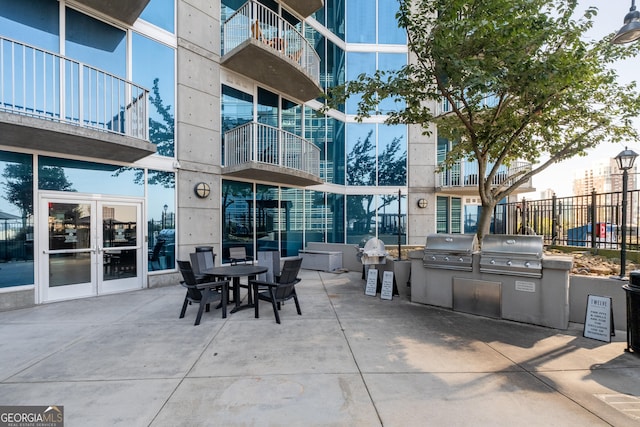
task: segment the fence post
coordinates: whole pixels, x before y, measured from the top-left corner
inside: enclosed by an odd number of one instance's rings
[[[526,200],[523,196],[522,201],[521,220],[520,231],[519,229],[519,234],[525,234],[525,232],[527,221],[526,221],[528,213],[527,204]]]
[[[551,223],[552,231],[551,229],[552,235],[552,245],[556,245],[557,236],[558,220],[558,216],[556,211],[556,207],[557,199],[555,193],[552,196],[552,203],[551,207],[552,211],[551,213],[552,217],[552,225]]]
[[[597,193],[594,187],[591,194],[591,205],[590,209],[591,223],[591,249],[596,248],[596,224],[597,220],[596,215],[597,210],[596,207]]]

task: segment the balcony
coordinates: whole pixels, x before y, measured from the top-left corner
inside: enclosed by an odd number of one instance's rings
[[[324,183],[320,177],[320,149],[312,143],[292,133],[270,126],[254,122],[250,122],[232,129],[224,134],[224,161],[223,176],[230,177],[254,179],[258,177],[262,180],[278,183],[299,186],[310,186]]]
[[[303,17],[307,17],[324,6],[324,0],[281,0],[281,3],[291,10],[294,11]]]
[[[227,68],[286,94],[293,98],[304,102],[318,97],[322,92],[320,85],[320,59],[312,46],[295,27],[269,9],[256,2],[248,1],[223,24],[223,55],[220,63]]]
[[[8,39],[0,37],[0,145],[4,145],[64,154],[70,154],[131,163],[156,152],[156,147],[148,141],[148,90],[118,77],[68,58]]]
[[[458,195],[478,195],[478,165],[477,161],[465,161],[454,164],[451,169],[437,173],[436,176],[436,189],[438,192]],[[498,172],[494,177],[492,184],[494,186],[503,185],[510,186],[512,177],[519,177],[523,171],[527,171],[531,170],[531,163],[520,161],[508,166],[501,166]],[[530,178],[526,183],[520,186],[513,194],[530,192],[535,190],[532,185],[532,181]]]
[[[79,3],[106,15],[131,25],[135,22],[149,2],[151,0],[137,0],[115,1],[93,0],[75,0]]]

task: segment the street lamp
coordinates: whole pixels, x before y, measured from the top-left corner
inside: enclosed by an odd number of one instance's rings
[[[625,150],[621,152],[615,157],[618,167],[623,171],[622,192],[622,213],[621,252],[620,256],[621,260],[620,278],[625,278],[626,256],[626,238],[627,216],[627,197],[628,175],[628,171],[632,168],[636,158],[639,155],[625,146]]]
[[[635,0],[632,0],[630,11],[626,15],[624,19],[624,25],[613,38],[611,42],[615,44],[622,44],[632,42],[640,38],[640,12],[636,10]]]
[[[162,229],[163,229],[167,228],[165,226],[167,212],[168,206],[166,203],[163,207],[164,211],[163,210],[162,223]]]

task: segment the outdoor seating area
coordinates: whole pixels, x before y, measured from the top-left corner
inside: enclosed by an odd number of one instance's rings
[[[640,406],[640,356],[625,352],[625,332],[618,331],[610,344],[583,338],[581,324],[564,331],[516,322],[492,319],[414,303],[402,296],[388,300],[365,295],[360,271],[337,273],[301,269],[297,291],[305,315],[298,316],[291,300],[280,311],[282,325],[277,328],[272,316],[256,318],[250,309],[222,318],[217,310],[202,316],[200,327],[177,319],[177,306],[186,291],[179,284],[111,295],[39,305],[30,308],[0,312],[0,342],[10,343],[11,351],[0,352],[0,394],[5,405],[64,404],[65,424],[76,426],[148,426],[211,425],[293,425],[371,426],[518,425],[636,425]]]
[[[215,255],[210,247],[203,247],[190,255],[190,261],[178,261],[179,268],[183,278],[181,285],[188,289],[179,318],[184,318],[187,306],[196,303],[200,305],[194,325],[199,325],[203,312],[210,312],[210,302],[221,301],[216,308],[222,310],[222,319],[227,317],[227,304],[234,303],[231,313],[253,308],[255,312],[255,318],[259,318],[259,300],[271,302],[276,322],[281,323],[279,312],[283,303],[293,298],[298,315],[302,314],[294,285],[300,282],[299,274],[302,261],[301,256],[285,260],[281,271],[274,276],[274,281],[256,280],[257,276],[269,272],[269,267],[262,265],[255,265],[252,258],[246,254],[244,247],[230,248],[231,264],[215,267]],[[247,289],[247,298],[244,304],[240,289]],[[247,278],[246,284],[240,281],[243,277]],[[233,299],[229,299],[231,292]]]

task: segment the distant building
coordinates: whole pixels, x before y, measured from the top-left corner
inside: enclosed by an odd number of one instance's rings
[[[573,195],[587,195],[594,191],[597,193],[622,192],[622,172],[620,171],[614,158],[608,159],[593,163],[591,167],[575,171],[573,183]],[[636,189],[636,165],[629,172],[628,189],[630,190]]]

